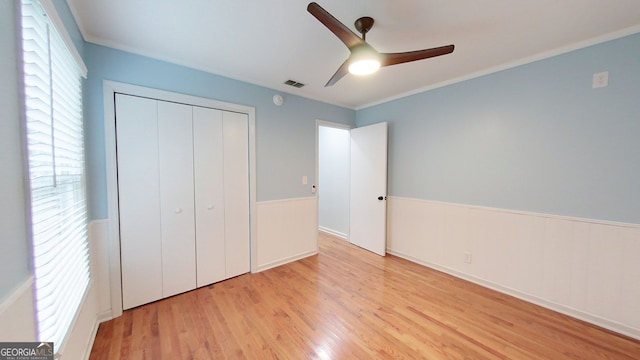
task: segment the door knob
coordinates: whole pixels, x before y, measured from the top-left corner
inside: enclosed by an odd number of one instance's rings
[[[379,196],[377,199],[381,201],[385,199],[384,198],[383,196]]]
[[[180,208],[176,208],[175,211],[176,214],[180,214],[182,211],[182,209]]]

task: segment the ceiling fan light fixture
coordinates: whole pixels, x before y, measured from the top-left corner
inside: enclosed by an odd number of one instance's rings
[[[350,73],[356,75],[366,75],[371,74],[377,71],[380,67],[380,62],[375,59],[364,59],[351,63],[348,68]]]
[[[371,74],[375,72],[380,68],[381,64],[380,60],[380,56],[375,50],[368,46],[360,46],[360,47],[353,49],[350,59],[350,61],[348,69],[351,74],[358,75],[366,75]]]

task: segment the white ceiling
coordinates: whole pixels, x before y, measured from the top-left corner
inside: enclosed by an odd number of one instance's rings
[[[286,0],[67,0],[86,41],[156,58],[294,94],[356,109],[409,94],[520,64],[640,31],[640,2],[636,0],[392,0],[316,0],[320,5],[355,32],[353,22],[360,16],[372,16],[376,22],[366,40],[380,52],[401,52],[452,44],[456,46],[454,54],[384,68],[372,75],[361,77],[347,75],[334,86],[324,88],[325,84],[350,53],[347,48],[305,9],[309,1]],[[283,84],[288,78],[306,84],[303,88],[298,89]]]

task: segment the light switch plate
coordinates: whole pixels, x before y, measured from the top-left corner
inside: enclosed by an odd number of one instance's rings
[[[307,176],[303,176],[302,179],[302,184],[305,185],[308,183],[308,179]]]
[[[608,71],[604,71],[606,72],[602,72],[593,74],[593,77],[592,88],[598,88],[607,87],[608,85],[609,75]]]

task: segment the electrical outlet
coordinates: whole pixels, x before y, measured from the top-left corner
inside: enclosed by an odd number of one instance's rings
[[[464,255],[464,262],[468,264],[471,264],[472,262],[472,254],[469,252],[465,252]]]

